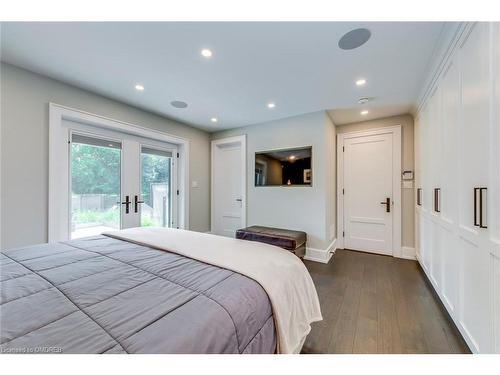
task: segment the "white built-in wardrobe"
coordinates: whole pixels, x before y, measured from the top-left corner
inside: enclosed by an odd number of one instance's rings
[[[476,23],[462,25],[449,49],[440,71],[417,115],[415,125],[416,179],[416,242],[417,258],[449,313],[472,351],[478,353],[500,353],[500,23]]]

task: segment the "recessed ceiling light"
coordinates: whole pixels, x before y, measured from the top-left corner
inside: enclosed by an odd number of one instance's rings
[[[216,123],[218,122],[218,119],[216,117],[212,117],[211,120],[211,122]]]
[[[290,160],[294,160],[296,158],[295,155],[291,155],[289,158]]]
[[[371,33],[368,29],[364,28],[358,28],[351,31],[342,36],[338,43],[339,48],[346,50],[351,50],[359,47],[366,43],[371,37]]]
[[[140,91],[144,91],[144,89],[145,89],[143,85],[139,84],[136,84],[135,87],[136,90]]]
[[[275,103],[271,102],[267,104],[267,107],[271,109],[276,107]]]
[[[201,51],[201,55],[206,58],[208,58],[212,57],[213,54],[211,50],[209,49],[202,49]]]
[[[363,116],[368,114],[370,112],[367,110],[363,110],[362,112],[361,110],[361,115],[363,115]]]
[[[359,79],[356,81],[356,85],[358,86],[362,86],[366,84],[366,80],[364,79]]]
[[[173,101],[170,103],[173,107],[182,109],[187,107],[188,106],[187,103],[186,103],[182,101]]]

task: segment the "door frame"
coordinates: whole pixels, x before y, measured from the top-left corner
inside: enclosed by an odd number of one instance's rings
[[[401,227],[402,206],[401,201],[402,190],[401,183],[401,175],[402,171],[401,166],[401,158],[402,154],[401,149],[401,125],[395,125],[386,127],[372,129],[345,133],[339,133],[337,136],[337,218],[338,248],[344,248],[344,239],[343,235],[344,229],[344,195],[341,193],[344,185],[344,143],[345,139],[376,135],[391,134],[393,138],[393,161],[392,165],[393,169],[393,214],[392,242],[393,246],[392,251],[392,257],[402,258]]]
[[[246,227],[247,219],[247,166],[246,162],[247,158],[246,151],[246,134],[243,135],[223,138],[211,141],[211,232],[214,232],[215,215],[214,204],[214,173],[215,169],[214,158],[214,151],[216,147],[223,145],[240,144],[242,156],[241,164],[242,200],[242,211],[241,215],[242,221],[242,227]]]
[[[178,188],[180,192],[178,198],[177,224],[180,228],[189,229],[189,140],[156,130],[71,108],[54,103],[49,103],[49,168],[48,201],[48,243],[69,240],[68,226],[69,214],[69,173],[70,169],[69,154],[69,137],[71,132],[62,125],[64,120],[75,122],[105,130],[109,130],[177,145],[179,157],[177,158],[178,176]]]

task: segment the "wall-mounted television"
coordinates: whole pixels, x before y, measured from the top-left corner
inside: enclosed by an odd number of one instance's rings
[[[256,152],[255,157],[255,186],[312,186],[312,146],[305,147]]]

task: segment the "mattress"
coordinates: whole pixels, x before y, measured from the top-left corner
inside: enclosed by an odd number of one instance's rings
[[[2,251],[0,255],[0,353],[274,353],[276,349],[276,336],[271,305],[267,294],[257,282],[243,275],[176,254],[104,236],[97,236],[54,244],[47,244]]]

